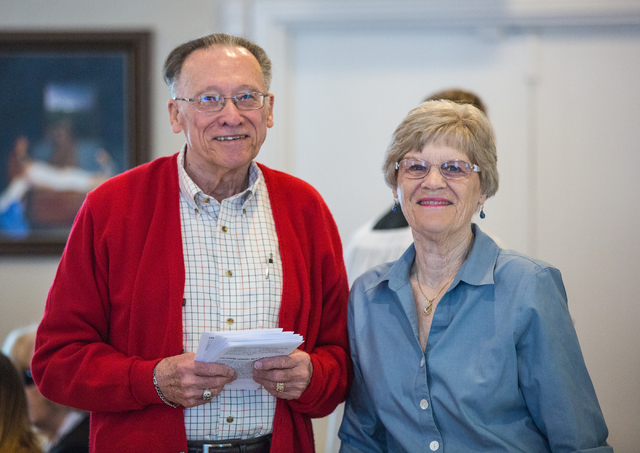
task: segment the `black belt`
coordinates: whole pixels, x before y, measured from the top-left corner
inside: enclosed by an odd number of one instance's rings
[[[271,435],[261,436],[261,437],[246,439],[235,439],[208,441],[188,441],[188,453],[269,453],[271,442]]]

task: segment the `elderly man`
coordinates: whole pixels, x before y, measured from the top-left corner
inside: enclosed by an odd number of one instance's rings
[[[346,329],[347,280],[338,232],[329,210],[317,192],[302,181],[254,162],[273,120],[274,95],[269,93],[270,61],[262,49],[248,40],[218,33],[180,45],[167,58],[164,71],[172,96],[167,108],[174,133],[184,132],[187,142],[178,154],[159,159],[113,178],[89,194],[77,217],[47,301],[44,318],[39,327],[32,373],[43,394],[52,400],[91,411],[91,451],[216,452],[312,452],[314,444],[310,418],[328,415],[346,397],[352,376]],[[257,390],[224,390],[237,377],[233,369],[221,364],[196,362],[194,353],[202,331],[259,329],[276,327],[302,335],[305,343],[288,356],[265,358],[254,363],[253,378],[261,387]]]

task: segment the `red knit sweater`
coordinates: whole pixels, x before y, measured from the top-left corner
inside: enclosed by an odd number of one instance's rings
[[[43,319],[39,327],[32,367],[33,376],[42,394],[59,403],[91,411],[91,452],[131,451],[184,452],[187,444],[182,407],[174,409],[160,401],[152,381],[152,369],[162,358],[180,354],[182,349],[182,305],[185,275],[181,238],[177,160],[175,155],[158,159],[114,177],[89,194],[76,219],[47,300]],[[339,235],[332,216],[320,196],[311,186],[292,176],[260,166],[269,192],[281,253],[284,277],[279,326],[303,335],[305,341],[299,348],[310,354],[314,370],[311,383],[298,400],[289,401],[277,399],[271,452],[314,452],[314,443],[310,417],[326,416],[346,397],[352,378],[346,324],[348,288]]]

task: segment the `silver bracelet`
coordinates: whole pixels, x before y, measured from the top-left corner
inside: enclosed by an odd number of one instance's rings
[[[153,382],[158,395],[163,402],[168,405],[174,408],[178,407],[178,404],[174,404],[167,400],[164,396],[156,380],[155,368],[154,366],[153,375]]]

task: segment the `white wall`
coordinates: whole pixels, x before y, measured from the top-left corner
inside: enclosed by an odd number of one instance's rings
[[[488,204],[485,225],[510,246],[544,259],[562,269],[578,334],[611,433],[610,440],[617,452],[635,452],[640,444],[640,392],[635,388],[640,381],[639,334],[636,326],[640,321],[640,280],[635,275],[640,267],[639,177],[619,173],[617,161],[636,163],[639,152],[640,80],[639,0],[536,1],[532,0],[386,2],[382,1],[222,1],[194,0],[180,4],[166,0],[150,2],[140,0],[84,1],[4,0],[0,7],[0,30],[79,30],[150,29],[154,34],[152,69],[152,157],[172,154],[183,142],[169,131],[166,110],[167,92],[160,77],[163,58],[177,43],[221,29],[247,34],[263,45],[274,61],[275,125],[260,157],[265,163],[301,176],[317,186],[333,211],[345,243],[357,226],[390,205],[391,198],[379,175],[381,157],[393,129],[411,107],[433,90],[461,84],[482,94],[497,132],[501,189]],[[38,321],[59,257],[0,257],[0,265],[0,340],[14,327]],[[389,95],[382,109],[369,92]],[[353,94],[366,104],[361,108],[348,99]],[[324,451],[323,432],[317,433],[319,451]]]

